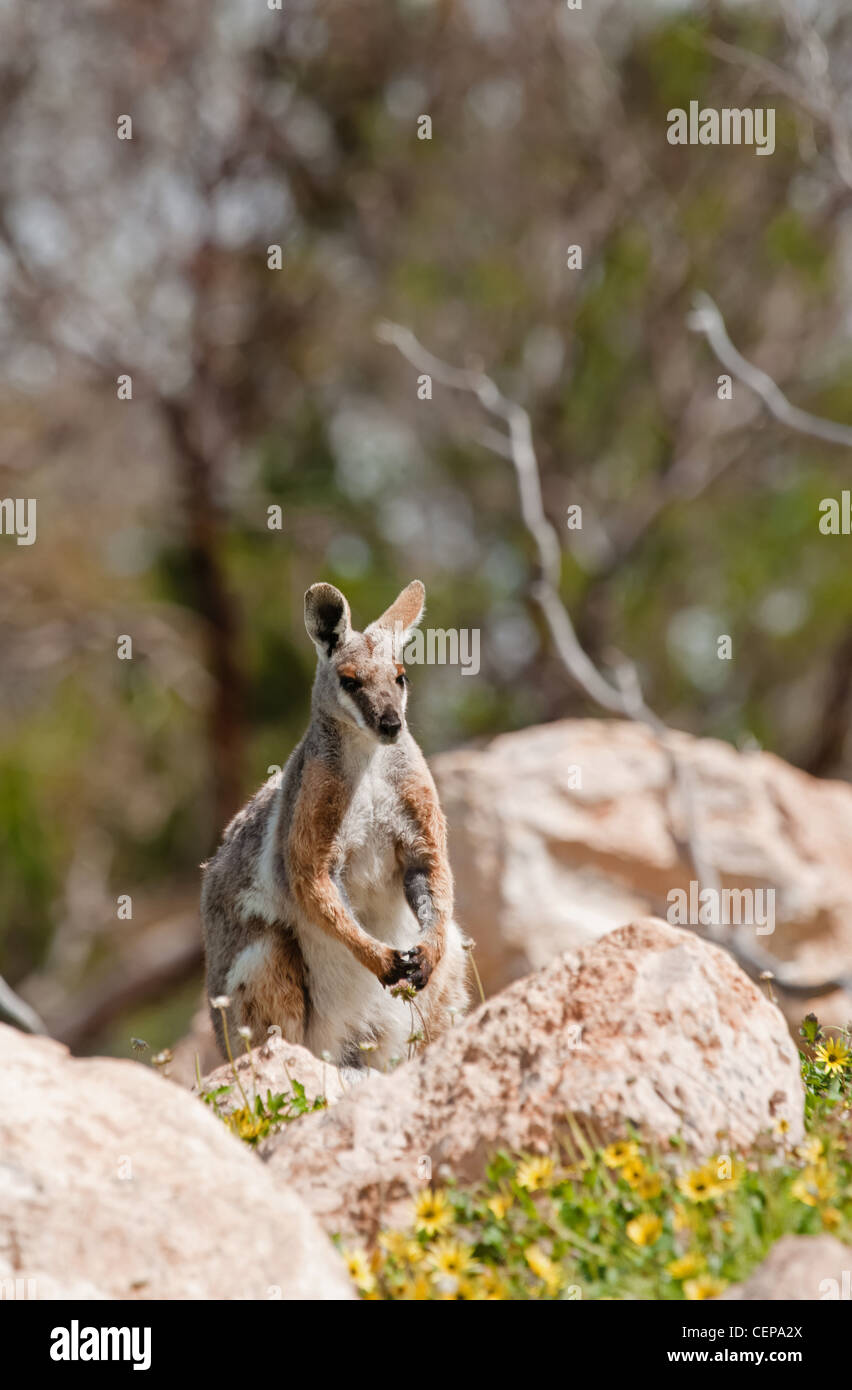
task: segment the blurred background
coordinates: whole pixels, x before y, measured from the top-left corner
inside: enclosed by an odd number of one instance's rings
[[[520,521],[512,465],[487,447],[487,422],[475,401],[440,390],[419,401],[414,370],[374,335],[378,319],[399,321],[448,362],[481,364],[532,416],[548,513],[564,538],[563,594],[588,652],[605,668],[621,653],[637,664],[648,703],[672,726],[770,750],[820,776],[849,778],[852,656],[851,538],[819,534],[819,502],[851,485],[847,451],[785,431],[742,386],[717,400],[718,361],[686,321],[697,290],[719,303],[733,341],[804,408],[852,424],[852,186],[849,151],[852,15],[842,3],[738,4],[536,0],[284,0],[280,11],[263,0],[79,0],[75,6],[0,2],[0,491],[38,501],[36,545],[0,538],[0,972],[76,1050],[128,1053],[132,1035],[159,1049],[179,1037],[199,999],[198,866],[241,801],[287,755],[305,727],[315,655],[303,629],[302,592],[321,577],[347,592],[357,624],[373,619],[412,576],[427,583],[429,626],[480,629],[480,675],[440,666],[415,668],[411,725],[427,754],[563,715],[600,713],[566,682],[528,598],[533,552]],[[667,144],[667,111],[701,105],[776,108],[776,153]],[[732,635],[735,660],[716,660],[716,634]],[[567,530],[567,508],[582,505],[583,530]],[[583,270],[566,267],[569,245],[583,246]],[[133,637],[133,660],[116,658],[121,634]],[[131,895],[132,921],[118,918],[118,896]],[[120,374],[132,377],[132,400],[117,398]],[[281,506],[281,530],[267,527],[269,506]],[[132,117],[132,140],[116,134],[123,115]]]

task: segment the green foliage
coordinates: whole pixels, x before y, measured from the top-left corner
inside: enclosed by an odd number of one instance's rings
[[[800,213],[793,208],[787,207],[778,213],[766,230],[765,238],[768,255],[779,264],[787,264],[818,286],[825,286],[828,282],[829,265],[825,250]]]
[[[0,412],[42,506],[37,547],[2,551],[9,584],[0,732],[0,822],[5,823],[0,911],[0,966],[13,985],[41,966],[65,912],[65,887],[89,844],[105,844],[98,943],[61,990],[83,989],[114,943],[109,907],[120,891],[134,896],[134,931],[168,905],[163,885],[183,904],[197,893],[197,865],[215,846],[226,813],[214,800],[220,727],[210,710],[223,667],[201,592],[192,479],[204,474],[215,563],[236,615],[232,659],[242,687],[233,700],[241,795],[286,759],[306,724],[314,655],[303,630],[302,593],[322,577],[347,591],[357,620],[372,618],[414,574],[427,584],[429,625],[480,629],[483,667],[475,679],[431,667],[414,672],[410,722],[427,754],[539,720],[597,713],[564,676],[528,596],[537,561],[521,522],[512,463],[480,444],[489,423],[474,400],[436,384],[431,402],[417,400],[415,374],[374,337],[377,320],[396,318],[451,363],[480,362],[530,413],[547,511],[564,540],[563,590],[590,656],[603,665],[618,652],[639,664],[646,701],[670,724],[737,742],[751,736],[794,762],[811,747],[851,612],[847,538],[818,534],[818,503],[847,485],[845,452],[783,431],[758,411],[738,425],[746,388],[736,384],[734,405],[714,403],[718,363],[686,321],[696,289],[718,300],[737,348],[783,374],[781,384],[800,407],[849,420],[852,372],[843,334],[844,205],[824,127],[813,121],[813,147],[801,139],[801,115],[775,93],[777,151],[767,160],[747,150],[668,145],[665,114],[694,100],[720,108],[749,87],[707,40],[721,40],[795,71],[796,51],[773,5],[701,7],[688,14],[623,4],[610,9],[587,46],[548,31],[543,42],[499,44],[427,6],[328,1],[321,43],[292,44],[287,26],[260,26],[237,45],[196,6],[178,50],[205,56],[249,105],[233,137],[210,129],[177,170],[171,131],[189,128],[191,83],[173,82],[139,152],[152,186],[197,189],[200,244],[179,237],[157,198],[110,299],[87,267],[107,265],[132,231],[120,218],[138,195],[140,167],[125,158],[90,189],[84,179],[56,183],[57,221],[90,248],[80,262],[80,314],[106,342],[150,341],[143,366],[168,361],[169,390],[138,389],[131,408],[117,403],[111,373],[70,375],[68,391],[31,394],[7,384]],[[37,104],[52,83],[52,43],[108,72],[111,52],[145,54],[105,6],[94,48],[61,29],[20,58],[38,80],[16,89],[16,125],[25,146],[55,124]],[[735,639],[733,663],[709,692],[695,660],[681,659],[671,635],[692,608],[718,616]],[[38,325],[37,360],[46,352],[54,312],[65,362],[67,306],[59,293],[13,328],[14,358],[29,361],[25,330]],[[217,235],[236,189],[245,203],[246,241]],[[508,660],[495,637],[508,620],[530,636],[518,660]],[[780,590],[794,615],[788,628],[764,620]],[[134,633],[134,661],[115,661],[114,635]],[[562,529],[568,504],[584,505],[583,535]],[[677,469],[686,461],[711,479],[693,492]],[[809,673],[808,699],[791,695],[791,671]],[[283,271],[267,270],[267,244],[283,244]],[[420,110],[433,116],[433,140],[416,139]],[[583,244],[583,270],[566,269],[566,248]],[[175,336],[161,354],[153,336],[160,319]],[[93,195],[98,202],[101,245],[91,245]],[[269,505],[282,507],[283,530],[267,529]],[[848,46],[849,19],[840,23],[837,52]],[[68,106],[68,135],[83,115]],[[185,407],[185,434],[169,426]]]
[[[328,1103],[323,1096],[316,1096],[312,1102],[308,1101],[304,1085],[297,1080],[292,1080],[290,1091],[273,1093],[268,1089],[264,1100],[258,1092],[252,1105],[245,1097],[241,1106],[223,1113],[220,1107],[222,1100],[233,1092],[233,1085],[222,1085],[201,1094],[202,1100],[212,1108],[236,1136],[250,1146],[255,1146],[263,1139],[305,1114],[325,1109]]]
[[[802,1075],[806,1093],[806,1118],[812,1126],[820,1121],[828,1122],[839,1108],[843,1111],[849,1108],[850,1086],[852,1079],[852,1051],[846,1039],[851,1037],[847,1029],[835,1028],[827,1035],[814,1014],[809,1014],[803,1021],[800,1032],[805,1044],[800,1054]]]
[[[656,106],[664,113],[673,108],[687,109],[691,100],[702,102],[712,66],[712,61],[703,41],[708,29],[704,21],[689,19],[661,25],[638,47],[638,55],[651,86]]]
[[[364,1298],[398,1300],[520,1300],[625,1299],[698,1300],[717,1296],[727,1285],[744,1279],[781,1235],[835,1231],[842,1240],[852,1240],[852,1056],[843,1038],[825,1033],[812,1015],[803,1024],[802,1072],[806,1090],[807,1142],[791,1149],[783,1118],[745,1154],[721,1149],[697,1168],[685,1168],[678,1140],[658,1149],[634,1139],[597,1146],[578,1121],[569,1118],[570,1137],[552,1155],[517,1159],[501,1152],[488,1167],[485,1181],[472,1187],[449,1186],[420,1193],[408,1228],[382,1232],[374,1248],[345,1250],[350,1272]]]
[[[15,869],[0,878],[0,947],[6,960],[14,964],[26,960],[29,952],[39,955],[49,938],[49,911],[56,886],[55,872],[56,836],[43,831],[38,794],[26,767],[12,752],[0,766],[0,854],[4,863]]]

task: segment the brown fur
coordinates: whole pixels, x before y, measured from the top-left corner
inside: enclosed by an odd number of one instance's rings
[[[394,952],[368,935],[348,913],[330,876],[335,850],[335,837],[349,799],[346,783],[317,759],[305,765],[298,798],[285,849],[294,896],[309,917],[346,946],[364,966],[380,979],[392,969]]]
[[[297,942],[290,932],[280,931],[274,935],[274,949],[270,958],[267,973],[256,978],[251,985],[238,984],[231,1007],[237,1026],[250,1027],[252,1045],[257,1045],[266,1039],[270,1020],[275,1020],[287,1041],[299,1044],[303,1042],[308,1006],[307,979],[303,957]]]
[[[452,917],[454,901],[452,876],[447,855],[446,820],[440,807],[432,778],[424,764],[419,770],[421,776],[404,781],[399,789],[402,807],[411,824],[413,834],[400,844],[400,849],[410,865],[421,867],[427,878],[435,918],[424,930],[425,939],[418,948],[427,965],[427,979],[439,964],[444,952],[446,923]]]
[[[248,1028],[255,1043],[271,1027],[342,1065],[386,1066],[405,1053],[411,1027],[410,1004],[381,988],[401,984],[405,994],[417,993],[416,1010],[430,1039],[441,1034],[467,1006],[465,941],[453,917],[453,884],[447,856],[446,825],[426,762],[406,726],[407,684],[395,641],[420,618],[425,596],[420,581],[413,581],[364,633],[353,632],[347,599],[330,584],[312,585],[305,598],[305,625],[318,654],[310,726],[280,775],[265,785],[227,827],[220,849],[203,873],[202,908],[209,996],[228,996],[227,1025]],[[212,1015],[219,1042],[224,1043],[220,1008]]]

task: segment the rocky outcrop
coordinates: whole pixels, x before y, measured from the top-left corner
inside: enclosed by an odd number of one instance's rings
[[[852,1296],[852,1249],[830,1235],[808,1236],[788,1235],[777,1241],[766,1258],[751,1274],[743,1284],[730,1286],[720,1297],[720,1301],[849,1300]]]
[[[346,1299],[354,1296],[341,1260],[301,1200],[282,1182],[277,1182],[198,1100],[139,1063],[106,1059],[74,1060],[60,1044],[0,1025],[0,1068],[3,1078],[0,1118],[0,1277],[7,1292],[18,1286],[28,1298],[207,1299]]]
[[[576,954],[567,953],[489,1001],[421,1055],[389,1075],[373,1075],[326,1113],[309,1116],[267,1141],[265,1152],[272,1174],[299,1193],[329,1230],[373,1232],[378,1224],[398,1219],[413,1192],[445,1167],[462,1182],[481,1177],[488,1157],[497,1149],[543,1151],[569,1135],[568,1116],[575,1115],[601,1141],[623,1136],[629,1123],[660,1143],[679,1133],[691,1153],[702,1159],[726,1146],[743,1147],[783,1116],[791,1123],[790,1142],[802,1137],[802,1091],[796,1054],[781,1015],[723,950],[652,918],[623,927]]]
[[[568,950],[583,947],[636,916],[668,914],[670,892],[688,892],[696,874],[687,852],[685,819],[670,761],[646,727],[626,721],[568,720],[501,735],[482,748],[463,749],[434,757],[431,766],[449,823],[449,848],[456,884],[457,916],[475,942],[475,959],[489,996]],[[770,935],[747,929],[743,941],[751,954],[770,953],[797,982],[818,981],[848,974],[852,960],[852,786],[812,778],[766,752],[737,750],[721,741],[672,735],[694,781],[703,837],[723,888],[774,890],[774,930]],[[191,1086],[197,1050],[203,1071],[218,1061],[205,1008],[194,1022],[192,1036],[177,1047],[170,1075]],[[811,1008],[824,1017],[846,1017],[852,998],[840,991],[815,998],[778,991],[778,1001],[794,1029]]]
[[[216,1105],[221,1114],[227,1114],[244,1103],[243,1094],[251,1105],[258,1095],[264,1100],[268,1092],[290,1094],[295,1080],[304,1087],[307,1101],[311,1104],[320,1096],[330,1105],[334,1103],[345,1093],[336,1067],[318,1059],[306,1049],[273,1036],[264,1044],[236,1058],[233,1068],[230,1062],[221,1065],[202,1080],[201,1090],[204,1095],[227,1085],[231,1091],[217,1098]]]
[[[547,962],[561,951],[580,947],[636,916],[651,912],[666,918],[669,892],[688,889],[695,873],[685,849],[685,818],[669,760],[647,728],[631,722],[579,720],[558,722],[497,737],[481,749],[465,749],[436,756],[431,765],[448,820],[459,920],[476,940],[476,958],[488,994]],[[846,973],[852,956],[852,786],[814,779],[764,751],[738,751],[723,742],[677,734],[674,742],[695,783],[703,836],[724,887],[775,889],[775,931],[751,937],[750,944],[779,958],[797,979],[815,981]],[[828,1013],[849,1008],[842,996],[820,1000],[816,1007]],[[791,1018],[799,1019],[813,1003],[797,1000],[790,1005]]]

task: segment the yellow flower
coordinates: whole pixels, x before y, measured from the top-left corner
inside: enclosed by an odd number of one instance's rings
[[[415,1205],[415,1221],[416,1229],[431,1237],[442,1233],[452,1226],[454,1218],[452,1207],[443,1191],[426,1189],[418,1195]]]
[[[675,1232],[680,1232],[692,1229],[693,1220],[692,1216],[688,1209],[680,1203],[675,1203],[673,1210],[673,1228]]]
[[[646,1173],[645,1166],[641,1158],[630,1158],[620,1169],[620,1177],[624,1179],[631,1187],[635,1188]]]
[[[790,1121],[784,1117],[780,1117],[775,1123],[773,1127],[774,1133],[780,1137],[786,1136],[790,1130]]]
[[[263,1118],[258,1116],[248,1106],[242,1106],[231,1113],[226,1120],[227,1126],[240,1138],[246,1141],[250,1141],[261,1136],[264,1130],[265,1122]]]
[[[677,1185],[681,1193],[692,1201],[697,1202],[705,1201],[719,1195],[719,1188],[715,1173],[706,1166],[691,1171],[678,1178]]]
[[[659,1217],[650,1213],[643,1213],[628,1222],[626,1228],[627,1235],[636,1245],[645,1246],[655,1243],[662,1233],[662,1222]]]
[[[436,1297],[438,1301],[481,1301],[475,1277],[453,1278],[439,1276],[436,1281]]]
[[[691,1251],[666,1265],[666,1271],[673,1279],[682,1280],[689,1278],[697,1274],[703,1269],[705,1262],[704,1258],[698,1251]]]
[[[388,1231],[379,1235],[379,1243],[386,1255],[401,1263],[406,1263],[412,1266],[421,1262],[426,1252],[426,1248],[417,1240],[410,1237],[399,1231]]]
[[[477,1295],[475,1279],[471,1277],[460,1277],[436,1274],[432,1287],[432,1297],[437,1301],[477,1301]]]
[[[745,1164],[740,1160],[732,1160],[726,1157],[721,1157],[717,1160],[708,1162],[705,1166],[705,1170],[717,1189],[715,1195],[722,1195],[737,1188],[746,1171]]]
[[[459,1301],[480,1301],[477,1284],[474,1278],[466,1278],[458,1281],[455,1295],[455,1299]]]
[[[812,1137],[803,1144],[797,1147],[795,1151],[796,1155],[810,1163],[817,1163],[822,1156],[823,1152],[823,1145],[821,1140],[816,1137]]]
[[[493,1301],[506,1300],[508,1296],[506,1284],[494,1268],[486,1267],[478,1281],[478,1290],[480,1299],[484,1301]]]
[[[843,1070],[850,1060],[850,1050],[847,1044],[841,1039],[828,1038],[825,1042],[817,1045],[815,1049],[815,1056],[822,1069],[829,1074]]]
[[[608,1145],[603,1151],[602,1156],[607,1168],[620,1168],[629,1161],[639,1157],[639,1145],[633,1141],[618,1141]]]
[[[513,1198],[511,1194],[496,1194],[487,1201],[487,1206],[497,1220],[503,1220],[511,1207],[513,1202]]]
[[[581,1181],[585,1172],[592,1166],[586,1159],[580,1159],[574,1161],[563,1170],[565,1180],[573,1182]]]
[[[532,1272],[545,1283],[549,1292],[554,1293],[559,1289],[562,1281],[562,1275],[559,1266],[545,1254],[539,1245],[530,1245],[525,1252],[525,1259]]]
[[[635,1190],[638,1197],[645,1200],[649,1200],[658,1196],[662,1189],[662,1179],[659,1173],[646,1173],[635,1185]]]
[[[828,1230],[835,1230],[842,1222],[842,1215],[840,1211],[835,1208],[828,1207],[824,1209],[821,1214],[821,1219],[823,1227]]]
[[[554,1165],[552,1159],[546,1156],[531,1158],[521,1162],[518,1166],[516,1174],[516,1180],[520,1186],[530,1191],[535,1191],[545,1186],[554,1173]]]
[[[372,1291],[375,1287],[375,1278],[370,1270],[367,1258],[363,1251],[351,1249],[343,1251],[343,1258],[350,1276],[361,1291],[366,1292]]]
[[[683,1286],[684,1293],[687,1300],[694,1301],[700,1301],[715,1298],[724,1291],[727,1281],[707,1275],[703,1275],[697,1278],[686,1281]]]
[[[459,1279],[471,1269],[472,1248],[464,1243],[449,1239],[443,1239],[437,1243],[430,1252],[429,1262],[439,1274]]]
[[[428,1278],[424,1274],[420,1274],[411,1279],[406,1281],[401,1288],[398,1297],[404,1301],[428,1301],[431,1296],[431,1289]]]
[[[791,1185],[791,1194],[806,1205],[813,1207],[818,1206],[821,1202],[828,1201],[835,1194],[836,1184],[833,1175],[823,1166],[808,1166],[798,1175]]]
[[[410,1239],[403,1232],[393,1230],[382,1232],[379,1237],[379,1244],[387,1255],[401,1261],[407,1260],[407,1249],[410,1243]]]

